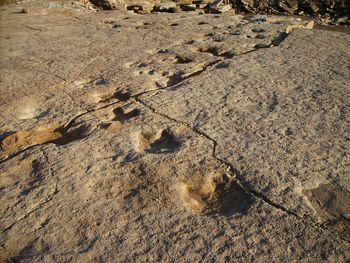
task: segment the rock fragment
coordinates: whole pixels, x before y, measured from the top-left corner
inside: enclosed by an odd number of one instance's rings
[[[180,5],[178,6],[183,5],[192,5],[192,0],[175,0],[176,5]]]
[[[171,12],[171,13],[176,11],[176,3],[174,2],[166,2],[164,3],[159,3],[155,5],[153,9],[154,11],[165,12]]]
[[[154,6],[154,4],[150,2],[141,0],[138,0],[134,1],[134,0],[127,3],[127,8],[128,10],[132,10],[137,13],[140,14],[146,14],[151,12]]]
[[[296,10],[297,9],[297,5],[296,4],[296,9],[295,9],[295,5],[293,9],[292,4],[289,4],[289,2],[295,3],[293,2],[295,1],[286,1],[286,3],[283,1],[279,1],[279,7],[290,14],[291,15],[293,15],[295,10]]]
[[[310,21],[302,25],[291,25],[286,28],[285,33],[289,34],[295,29],[313,29],[314,25],[314,21]]]
[[[105,10],[118,9],[125,9],[126,5],[125,6],[125,1],[121,0],[90,0],[94,5],[101,8]]]
[[[212,13],[218,13],[216,14],[224,13],[228,11],[233,10],[230,4],[224,4],[226,3],[222,0],[217,0],[207,5],[206,10],[207,12]]]
[[[252,0],[241,0],[242,3],[245,9],[250,12],[254,12],[255,11],[254,6],[254,1]]]
[[[315,2],[311,0],[311,1],[308,2],[309,5],[311,9],[314,13],[317,13],[319,10],[319,8]]]
[[[186,11],[195,11],[196,9],[196,5],[194,4],[188,4],[184,5],[180,5],[181,10]]]

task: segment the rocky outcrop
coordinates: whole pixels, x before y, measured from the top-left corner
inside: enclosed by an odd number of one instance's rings
[[[149,262],[201,262],[206,261],[229,262],[284,262],[288,259],[300,262],[347,262],[350,257],[349,233],[349,153],[350,93],[349,86],[350,36],[342,33],[313,30],[312,24],[288,17],[246,16],[192,12],[139,15],[132,12],[111,11],[82,14],[44,11],[20,13],[17,5],[1,8],[0,126],[0,262]]]

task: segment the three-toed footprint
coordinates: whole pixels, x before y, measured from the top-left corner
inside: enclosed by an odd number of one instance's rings
[[[161,129],[156,132],[148,131],[141,131],[137,133],[136,138],[136,151],[140,152],[157,153],[166,153],[175,151],[179,147],[180,143],[176,138],[170,129]]]

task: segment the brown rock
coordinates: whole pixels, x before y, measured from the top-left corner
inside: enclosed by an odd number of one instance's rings
[[[192,5],[192,0],[175,0],[176,5]]]
[[[125,6],[126,0],[90,0],[94,5],[99,7],[103,9],[109,10],[114,9],[125,9]]]
[[[1,11],[2,20],[0,121],[2,146],[15,153],[9,158],[0,160],[0,262],[119,262],[199,262],[211,260],[219,262],[285,262],[287,258],[302,262],[347,262],[350,254],[349,243],[331,226],[332,220],[323,225],[317,224],[320,213],[312,206],[320,202],[328,214],[349,215],[341,213],[344,202],[326,203],[333,198],[321,199],[321,192],[337,193],[337,199],[345,197],[332,187],[325,189],[320,185],[341,183],[343,189],[349,189],[349,75],[350,39],[346,34],[299,29],[286,36],[285,29],[291,25],[302,25],[302,21],[281,17],[257,16],[196,15],[187,13],[136,15],[131,12],[98,12],[78,16],[18,14],[9,10]],[[59,129],[39,132],[37,127],[49,127],[50,123],[66,124]],[[314,201],[303,194],[303,189],[316,189]],[[63,135],[52,143],[47,143],[57,131]],[[268,48],[275,39],[280,39],[278,48]]]
[[[156,11],[165,12],[175,12],[176,10],[176,3],[174,2],[165,2],[157,4],[154,6],[154,10]]]
[[[290,15],[294,14],[294,9],[289,6],[285,3],[284,4],[283,0],[280,0],[279,3],[279,7],[290,14]]]
[[[319,10],[319,8],[316,3],[312,0],[311,0],[308,2],[311,9],[314,13],[317,13]]]
[[[196,9],[196,5],[194,4],[187,4],[183,5],[180,5],[181,10],[186,11],[195,11]]]

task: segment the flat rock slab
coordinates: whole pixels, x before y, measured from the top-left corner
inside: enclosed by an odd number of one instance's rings
[[[201,75],[190,80],[179,87],[170,91],[163,91],[153,95],[145,95],[141,99],[158,111],[177,120],[185,122],[217,141],[216,156],[230,165],[236,170],[239,177],[247,186],[273,202],[302,217],[308,217],[317,222],[318,216],[303,193],[305,189],[317,188],[320,184],[335,183],[349,187],[349,105],[349,79],[350,39],[348,35],[325,32],[300,30],[292,33],[280,46],[257,51],[222,62]],[[317,45],[310,44],[311,40],[319,41]]]
[[[349,230],[349,165],[350,37],[346,34],[299,29],[286,33],[287,26],[304,27],[301,21],[279,17],[184,14],[160,14],[140,15],[115,11],[81,15],[68,15],[64,13],[17,13],[11,7],[1,10],[1,90],[0,215],[0,247],[1,261],[51,262],[80,261],[88,262],[139,261],[210,261],[227,262],[238,261],[263,262],[268,260],[283,261],[345,262],[350,259]]]

